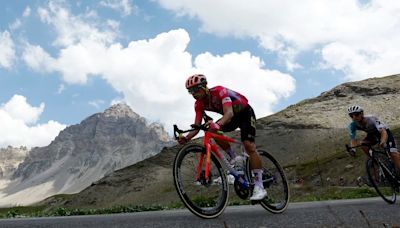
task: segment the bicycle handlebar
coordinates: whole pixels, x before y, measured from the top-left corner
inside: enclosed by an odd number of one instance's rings
[[[372,149],[372,145],[363,143],[360,143],[362,144],[352,147],[347,144],[345,145],[346,147],[346,151],[350,153],[350,150],[353,149],[361,147],[367,147],[371,149]],[[384,151],[388,151],[389,149],[390,148],[386,147],[382,149],[386,150]]]
[[[345,144],[346,148],[346,151],[349,152],[350,152],[351,149],[353,149],[365,146],[365,147],[369,147],[370,149],[371,145],[363,143],[362,144],[352,147],[347,144]]]
[[[205,123],[200,125],[192,124],[191,127],[193,128],[186,130],[182,130],[178,128],[176,124],[173,125],[174,129],[174,136],[176,140],[178,140],[181,134],[186,133],[192,131],[199,130],[208,131],[209,127],[208,123],[207,122]]]
[[[205,123],[203,124],[197,125],[195,124],[189,125],[193,128],[186,130],[182,130],[178,128],[176,124],[173,125],[174,129],[174,136],[176,140],[178,140],[181,134],[186,133],[192,131],[199,130],[208,131],[209,127],[209,121],[214,121],[212,120],[214,119],[209,116],[203,111],[202,116],[203,120],[204,118]]]

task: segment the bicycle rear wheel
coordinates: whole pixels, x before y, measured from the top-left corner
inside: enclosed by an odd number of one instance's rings
[[[267,210],[273,213],[281,213],[287,209],[288,205],[290,196],[289,195],[289,190],[288,183],[286,177],[282,168],[276,159],[272,155],[267,152],[263,150],[258,149],[259,154],[262,161],[263,171],[263,181],[264,187],[267,192],[268,196],[259,203]]]
[[[390,181],[390,177],[388,177],[388,174],[384,167],[383,167],[374,159],[368,159],[366,165],[366,166],[368,177],[371,183],[375,189],[379,196],[380,196],[384,199],[383,200],[390,204],[394,204],[396,201],[396,193],[395,188],[391,182]]]
[[[197,170],[196,170],[200,159],[200,155],[206,153],[204,146],[193,144],[186,144],[177,154],[174,162],[173,171],[174,183],[179,196],[185,206],[194,214],[202,218],[214,218],[220,215],[226,207],[228,202],[228,185],[225,173],[218,159],[211,153],[210,166],[210,171],[208,181],[205,177],[205,167],[206,159],[204,155],[203,167],[201,172],[200,179],[196,180]]]

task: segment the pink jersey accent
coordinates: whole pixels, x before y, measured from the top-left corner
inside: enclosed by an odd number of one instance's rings
[[[223,115],[223,106],[232,106],[234,114],[238,113],[242,110],[247,107],[248,103],[247,98],[239,93],[221,86],[217,86],[209,89],[209,96],[207,100],[197,100],[195,103],[195,110],[196,114],[195,121],[197,123],[201,123],[202,115],[203,111],[211,111],[216,112]]]

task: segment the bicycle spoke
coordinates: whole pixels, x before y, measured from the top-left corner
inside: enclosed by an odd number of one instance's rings
[[[385,168],[380,165],[375,159],[369,159],[366,164],[367,172],[370,181],[373,186],[377,192],[387,203],[392,204],[396,201],[396,194],[395,189],[393,185],[390,181],[390,177],[387,175],[389,175],[385,169]]]
[[[214,156],[211,157],[210,164],[210,170],[208,180],[205,176],[205,170],[203,169],[200,174],[200,178],[196,181],[197,171],[197,166],[200,158],[200,154],[204,152],[204,149],[196,145],[188,145],[179,152],[174,163],[174,175],[175,185],[179,195],[187,208],[197,215],[203,218],[212,218],[218,216],[225,208],[227,204],[228,192],[227,187],[228,189],[226,178],[220,163]]]
[[[283,170],[277,161],[267,152],[262,150],[258,150],[262,161],[263,171],[263,179],[264,187],[269,195],[265,199],[261,201],[261,204],[264,208],[273,213],[281,213],[286,210],[289,200],[289,193],[288,184]]]

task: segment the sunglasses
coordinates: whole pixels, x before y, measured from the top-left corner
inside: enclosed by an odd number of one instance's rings
[[[352,113],[348,115],[351,117],[351,118],[355,116],[359,116],[361,113],[362,112],[358,112],[356,113]]]
[[[195,86],[190,88],[189,87],[188,92],[191,94],[193,94],[197,92],[204,87],[200,86]]]

